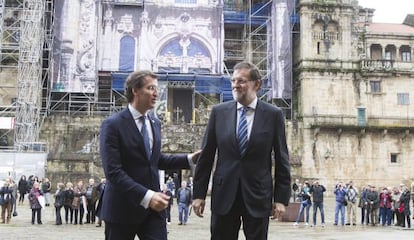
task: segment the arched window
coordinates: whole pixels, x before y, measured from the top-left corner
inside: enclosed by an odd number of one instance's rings
[[[160,50],[158,57],[158,72],[181,73],[210,73],[212,68],[212,64],[211,55],[209,51],[205,45],[199,40],[193,37],[183,38],[175,37],[167,42]]]
[[[125,36],[121,38],[120,45],[119,66],[119,70],[122,71],[132,71],[134,70],[135,56],[135,40],[133,37],[129,36]]]

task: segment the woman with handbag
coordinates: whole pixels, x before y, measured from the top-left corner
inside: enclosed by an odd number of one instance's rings
[[[407,186],[403,185],[405,186],[402,186],[402,193],[400,197],[400,206],[399,211],[402,215],[402,220],[401,227],[406,227],[411,228],[410,215],[411,215],[410,208],[410,201],[411,195],[409,190]],[[407,222],[407,226],[406,224]]]
[[[32,215],[31,222],[33,225],[35,221],[35,217],[37,214],[37,222],[38,224],[42,224],[41,217],[41,211],[42,207],[41,202],[44,202],[44,200],[42,200],[43,196],[43,194],[39,188],[39,182],[34,182],[33,185],[32,189],[30,190],[29,197],[30,207],[32,210]]]
[[[86,206],[86,201],[85,197],[86,191],[82,180],[80,180],[74,188],[74,199],[73,197],[72,207],[74,211],[74,224],[83,224],[83,217],[85,212]]]

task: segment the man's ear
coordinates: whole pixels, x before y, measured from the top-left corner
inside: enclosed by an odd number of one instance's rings
[[[258,79],[260,80],[255,81],[255,86],[256,86],[258,90],[260,89],[262,84],[262,80]]]
[[[138,88],[136,87],[134,87],[131,89],[134,96],[135,95],[138,93]]]

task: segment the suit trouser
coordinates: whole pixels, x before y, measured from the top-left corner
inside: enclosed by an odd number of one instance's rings
[[[139,239],[152,240],[167,240],[167,231],[165,218],[166,216],[164,210],[159,213],[152,210],[149,215],[139,224],[121,224],[108,222],[105,218],[105,240],[134,240],[136,234]]]
[[[236,199],[231,209],[228,213],[224,215],[220,215],[213,212],[211,218],[211,240],[238,240],[238,236],[241,224],[243,221],[243,231],[245,235],[246,240],[266,240],[267,238],[269,222],[269,216],[261,218],[256,218],[250,215],[247,211],[245,207],[243,199],[239,189]],[[270,209],[269,212],[270,215]]]

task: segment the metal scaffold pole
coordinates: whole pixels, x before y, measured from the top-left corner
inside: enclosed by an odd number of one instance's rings
[[[14,145],[17,151],[21,151],[30,146],[31,143],[38,141],[42,90],[42,56],[44,40],[44,30],[43,21],[45,5],[45,0],[23,0],[23,8],[20,20],[21,26],[21,30],[19,48],[18,75],[17,82],[16,118],[15,127],[15,140]]]
[[[4,31],[3,27],[4,17],[4,11],[5,9],[4,0],[0,0],[0,52],[2,48],[3,31]],[[0,62],[2,57],[3,56],[0,56]]]

